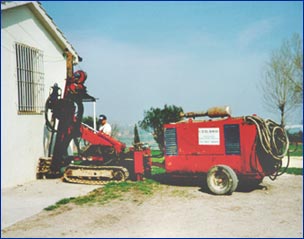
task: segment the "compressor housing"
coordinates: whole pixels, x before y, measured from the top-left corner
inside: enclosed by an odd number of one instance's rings
[[[273,179],[280,175],[279,171],[282,166],[282,158],[286,155],[289,145],[288,138],[284,129],[274,122],[270,120],[265,120],[257,116],[231,117],[229,107],[216,107],[210,109],[206,112],[192,112],[181,115],[190,118],[179,122],[164,125],[165,151],[165,168],[167,173],[207,173],[207,185],[211,192],[215,194],[230,194],[237,189],[239,181],[254,183],[259,184],[266,175]],[[200,116],[209,116],[210,118],[206,120],[194,120]]]

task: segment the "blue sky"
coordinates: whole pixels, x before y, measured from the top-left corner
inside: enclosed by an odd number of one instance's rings
[[[97,114],[106,114],[110,122],[133,124],[143,119],[144,111],[152,107],[162,107],[166,104],[172,104],[183,107],[184,111],[201,111],[213,106],[229,105],[234,116],[250,115],[255,113],[265,118],[271,118],[279,122],[279,114],[275,115],[266,110],[261,99],[262,95],[258,85],[263,79],[263,70],[273,51],[279,48],[283,41],[290,38],[294,32],[303,35],[303,2],[268,2],[163,2],[159,1],[125,2],[85,1],[63,2],[41,1],[42,5],[84,60],[76,69],[81,69],[87,72],[88,78],[86,83],[89,94],[99,98],[97,102]],[[302,108],[288,119],[288,123],[302,123]],[[92,115],[92,105],[86,104],[85,115]]]

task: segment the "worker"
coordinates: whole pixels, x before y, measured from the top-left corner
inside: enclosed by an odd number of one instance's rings
[[[111,126],[107,121],[107,117],[104,115],[100,115],[99,118],[100,128],[99,126],[99,131],[110,136],[111,136],[111,130],[112,132]]]

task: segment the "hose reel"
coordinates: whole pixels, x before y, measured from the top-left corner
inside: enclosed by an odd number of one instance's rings
[[[283,157],[287,154],[289,147],[289,140],[286,132],[284,128],[273,121],[268,119],[265,120],[257,116],[246,116],[245,119],[246,122],[252,123],[256,126],[257,132],[257,141],[263,154],[268,161],[267,164],[272,166],[274,169],[274,171],[269,177],[274,180],[278,176],[284,173],[284,169],[282,173],[278,172],[282,167],[282,161]],[[289,161],[286,167],[288,167]]]

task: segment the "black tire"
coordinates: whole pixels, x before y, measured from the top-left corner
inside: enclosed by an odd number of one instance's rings
[[[237,176],[233,170],[228,166],[224,165],[216,165],[210,169],[207,175],[207,183],[209,190],[213,193],[217,195],[231,195],[236,189],[238,185],[238,180]]]

